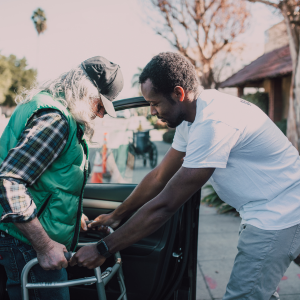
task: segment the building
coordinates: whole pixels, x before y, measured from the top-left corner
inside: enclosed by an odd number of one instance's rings
[[[265,32],[265,50],[264,54],[248,65],[221,83],[220,88],[230,87],[234,87],[238,89],[238,96],[241,97],[244,93],[244,88],[247,87],[263,88],[269,94],[268,116],[275,122],[280,121],[287,118],[288,113],[289,99],[292,69],[292,62],[290,54],[288,36],[285,24],[284,22],[280,22],[269,29]]]

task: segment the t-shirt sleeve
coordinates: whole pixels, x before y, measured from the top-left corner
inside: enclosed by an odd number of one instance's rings
[[[183,129],[182,125],[181,125],[177,127],[175,133],[172,145],[172,148],[178,151],[182,152],[186,152],[187,142],[184,138],[183,133],[184,130]]]
[[[236,143],[240,135],[240,131],[222,122],[213,120],[206,120],[205,122],[194,124],[195,126],[191,130],[189,137],[188,144],[186,148],[186,155],[184,159],[183,167],[192,168],[203,168],[207,167],[218,168],[226,168],[229,155],[232,149]]]

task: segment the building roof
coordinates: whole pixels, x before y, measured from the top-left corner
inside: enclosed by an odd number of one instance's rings
[[[288,45],[272,51],[261,56],[251,63],[221,83],[220,88],[229,87],[233,87],[242,86],[248,83],[261,80],[267,78],[278,77],[286,75],[292,73],[292,62],[290,54],[289,45]]]

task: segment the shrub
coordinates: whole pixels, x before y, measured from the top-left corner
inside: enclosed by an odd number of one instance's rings
[[[167,143],[171,143],[170,144],[174,141],[173,140],[175,133],[175,129],[169,129],[168,131],[163,134],[163,141]]]
[[[264,92],[257,92],[253,94],[249,94],[242,96],[242,98],[256,105],[260,108],[268,115],[268,106],[269,100],[268,93]],[[282,120],[275,123],[284,134],[286,135],[287,125],[287,120],[285,119]]]
[[[283,120],[276,122],[275,123],[282,132],[286,135],[287,127],[287,119],[283,119]]]
[[[223,201],[222,201],[213,188],[212,185],[207,185],[203,188],[209,191],[209,194],[207,195],[202,199],[202,203],[204,203],[210,206],[216,207],[218,212],[220,214],[232,212],[237,213],[235,209],[228,204]]]
[[[244,95],[243,94],[242,98],[256,105],[261,109],[267,114],[268,114],[268,108],[269,100],[268,93],[264,92],[255,92],[257,93]]]
[[[147,118],[147,119],[151,124],[152,125],[153,125],[155,129],[166,129],[168,128],[165,122],[162,122],[159,118],[158,120],[157,116],[148,115]]]

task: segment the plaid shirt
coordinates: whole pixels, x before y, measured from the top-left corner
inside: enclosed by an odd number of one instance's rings
[[[56,159],[63,149],[68,139],[69,129],[68,123],[65,117],[59,111],[52,109],[39,111],[32,116],[21,135],[21,137],[15,148],[10,149],[7,156],[0,166],[0,204],[3,208],[3,213],[1,217],[1,222],[14,222],[18,223],[30,221],[36,216],[37,210],[29,191],[27,187],[35,183],[36,181],[54,160]]]

